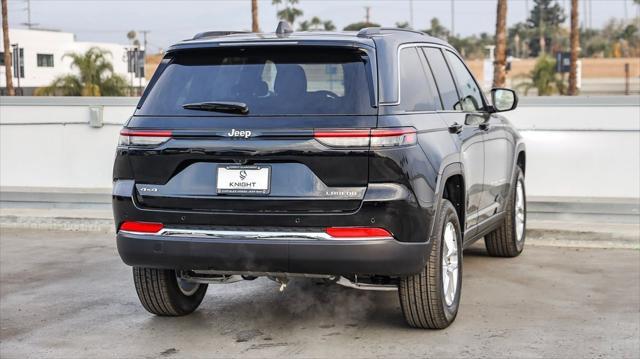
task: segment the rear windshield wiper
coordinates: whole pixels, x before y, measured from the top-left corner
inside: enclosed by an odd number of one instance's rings
[[[182,105],[183,109],[195,110],[208,111],[230,113],[249,114],[249,109],[246,103],[238,102],[213,101],[207,102],[190,103]]]

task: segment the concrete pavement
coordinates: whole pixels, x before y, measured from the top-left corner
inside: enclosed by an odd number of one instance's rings
[[[412,330],[404,325],[396,293],[366,292],[334,286],[319,286],[303,280],[293,281],[284,293],[279,293],[276,284],[265,279],[210,287],[202,306],[192,315],[181,318],[159,318],[148,314],[138,302],[133,285],[130,268],[119,262],[112,233],[51,231],[0,228],[0,358],[46,357],[67,358],[139,357],[143,358],[220,357],[483,357],[491,358],[512,357],[639,357],[640,350],[640,250],[589,249],[528,246],[520,257],[511,259],[489,258],[481,245],[465,251],[461,310],[455,323],[445,331]]]

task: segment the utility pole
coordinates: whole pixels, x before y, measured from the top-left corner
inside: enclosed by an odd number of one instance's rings
[[[409,0],[410,10],[410,26],[413,30],[414,26],[414,18],[413,13],[414,15],[413,8],[413,0]]]
[[[15,90],[13,86],[13,81],[12,60],[10,50],[10,44],[8,22],[8,9],[7,0],[1,0],[1,9],[2,23],[3,37],[4,59],[5,67],[6,89],[8,96],[15,96]]]
[[[584,29],[588,29],[589,27],[589,25],[587,21],[588,17],[588,9],[587,0],[583,0],[583,18],[582,22]]]
[[[593,1],[589,0],[589,28],[593,28],[593,7],[590,5],[593,5]]]
[[[370,23],[370,6],[366,6],[365,9],[365,23],[368,24]]]
[[[449,36],[455,36],[455,0],[451,0],[451,35]]]
[[[627,1],[625,0],[623,1],[624,7],[624,15],[625,23],[628,19],[628,16]]]
[[[31,19],[31,11],[30,0],[23,0],[26,2],[26,6],[25,10],[27,13],[27,22],[21,24],[23,25],[25,25],[29,28],[27,29],[32,29],[33,26],[38,25],[38,24],[32,22]]]
[[[143,50],[147,51],[147,34],[151,32],[150,30],[138,30],[139,33],[142,33],[143,37]]]

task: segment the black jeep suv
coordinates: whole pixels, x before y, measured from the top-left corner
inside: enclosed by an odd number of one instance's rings
[[[285,288],[290,277],[306,277],[359,289],[398,290],[402,311],[409,325],[421,328],[445,328],[455,319],[460,301],[463,249],[483,236],[489,255],[512,257],[522,252],[525,238],[525,151],[521,136],[499,112],[514,109],[518,99],[512,90],[493,88],[491,105],[456,51],[447,43],[419,32],[370,27],[357,33],[294,33],[282,22],[274,34],[207,32],[170,47],[139,102],[135,112],[122,129],[114,167],[113,204],[119,254],[126,264],[133,266],[134,283],[141,303],[152,314],[173,316],[189,314],[199,306],[209,284],[268,277]]]

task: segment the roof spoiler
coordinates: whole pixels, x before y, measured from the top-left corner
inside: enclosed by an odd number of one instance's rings
[[[248,31],[205,31],[207,32],[202,32],[195,35],[192,39],[193,40],[212,37],[220,37],[235,34],[242,34],[251,33]]]
[[[423,32],[410,29],[393,28],[377,27],[368,27],[360,30],[357,34],[358,37],[362,37],[367,38],[373,36],[382,34],[384,32],[409,32],[422,35],[427,35]]]

